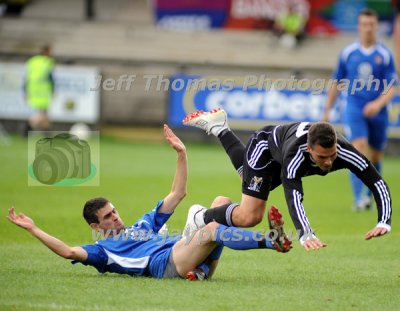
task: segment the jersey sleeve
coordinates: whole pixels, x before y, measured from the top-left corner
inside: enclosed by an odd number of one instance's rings
[[[300,232],[300,237],[307,235],[307,236],[314,233],[311,227],[302,203],[304,195],[301,177],[302,175],[302,166],[305,161],[304,153],[307,147],[306,139],[306,135],[300,135],[305,137],[297,139],[298,143],[293,147],[285,151],[283,159],[283,163],[281,173],[281,177],[282,185],[284,189],[285,197],[291,218],[297,231]]]
[[[171,217],[172,213],[168,214],[158,212],[160,208],[163,204],[165,200],[160,200],[152,211],[143,215],[139,220],[138,219],[134,225],[135,227],[146,230],[153,230],[153,232],[157,233],[161,228],[168,220]]]
[[[368,159],[354,148],[350,143],[343,139],[342,139],[337,147],[338,157],[343,163],[343,166],[351,170],[372,192],[378,209],[378,226],[384,227],[390,231],[392,208],[391,197],[388,185],[383,179],[374,166]]]
[[[338,80],[345,79],[347,76],[346,63],[344,55],[344,54],[343,50],[340,55],[338,60],[337,65],[334,72],[332,76],[332,78]]]
[[[284,176],[284,171],[281,177],[284,190],[285,197],[291,218],[300,238],[303,239],[303,238],[314,234],[306,214],[303,204],[302,205],[304,195],[303,191],[302,182],[301,178],[287,178],[287,176]]]
[[[389,51],[388,50],[389,56],[389,60],[387,64],[386,65],[386,69],[384,73],[384,79],[389,82],[387,82],[388,84],[393,81],[393,86],[397,86],[399,84],[398,77],[395,67],[394,63],[394,59],[392,53]]]
[[[107,270],[105,268],[107,265],[107,260],[108,260],[107,256],[104,251],[103,248],[95,244],[88,244],[81,247],[87,252],[88,256],[86,260],[82,262],[76,261],[77,260],[72,261],[72,264],[81,263],[85,265],[89,265],[95,267],[99,272],[103,273]]]

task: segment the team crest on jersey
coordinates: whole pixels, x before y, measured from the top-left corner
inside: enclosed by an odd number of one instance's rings
[[[248,189],[256,192],[260,192],[260,189],[263,182],[263,178],[261,177],[254,176],[251,181],[249,186]]]
[[[374,60],[375,64],[379,65],[379,64],[383,63],[381,62],[383,61],[381,56],[376,56]]]

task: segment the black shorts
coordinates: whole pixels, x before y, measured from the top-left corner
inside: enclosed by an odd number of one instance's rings
[[[274,128],[274,126],[268,126],[253,134],[247,145],[243,166],[243,170],[242,193],[254,197],[267,201],[270,190],[274,189],[280,183],[280,177],[281,165],[272,158],[268,145],[269,144],[268,139]]]

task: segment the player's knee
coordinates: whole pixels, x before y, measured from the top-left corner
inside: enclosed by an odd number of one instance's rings
[[[211,205],[211,209],[212,208],[232,203],[232,200],[230,198],[222,196],[217,196],[213,201]]]
[[[370,158],[371,162],[374,164],[378,163],[382,160],[383,156],[383,152],[382,151],[372,150],[371,149]]]

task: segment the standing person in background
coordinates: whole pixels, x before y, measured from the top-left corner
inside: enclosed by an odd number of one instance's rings
[[[365,9],[360,12],[358,19],[358,29],[360,40],[351,44],[343,49],[340,55],[337,67],[333,77],[336,82],[346,78],[350,82],[348,90],[353,90],[347,94],[347,102],[344,117],[345,128],[347,137],[355,148],[369,158],[380,173],[381,171],[381,163],[387,138],[388,122],[388,110],[387,106],[395,94],[398,83],[393,57],[389,49],[382,44],[377,42],[378,16],[373,10]],[[352,173],[351,180],[354,198],[353,207],[354,211],[359,211],[371,208],[371,192],[363,196],[363,183]],[[324,114],[323,121],[328,121],[330,111],[338,94],[338,83],[334,82],[329,92]],[[353,84],[365,82],[363,87],[354,91]]]
[[[34,111],[34,112],[29,119],[26,131],[33,130],[47,130],[50,126],[50,122],[48,116],[48,110],[51,103],[54,91],[54,85],[53,72],[55,61],[51,56],[51,48],[47,45],[42,47],[40,54],[31,57],[26,63],[26,70],[24,87],[25,99],[28,104]]]
[[[400,0],[396,0],[394,9],[395,10],[394,29],[394,43],[395,59],[397,71],[400,71]]]
[[[294,48],[305,36],[305,26],[307,22],[307,17],[301,12],[297,9],[297,5],[291,3],[288,8],[279,13],[275,20],[274,27],[274,31],[276,35],[280,38],[280,43],[284,46]]]

